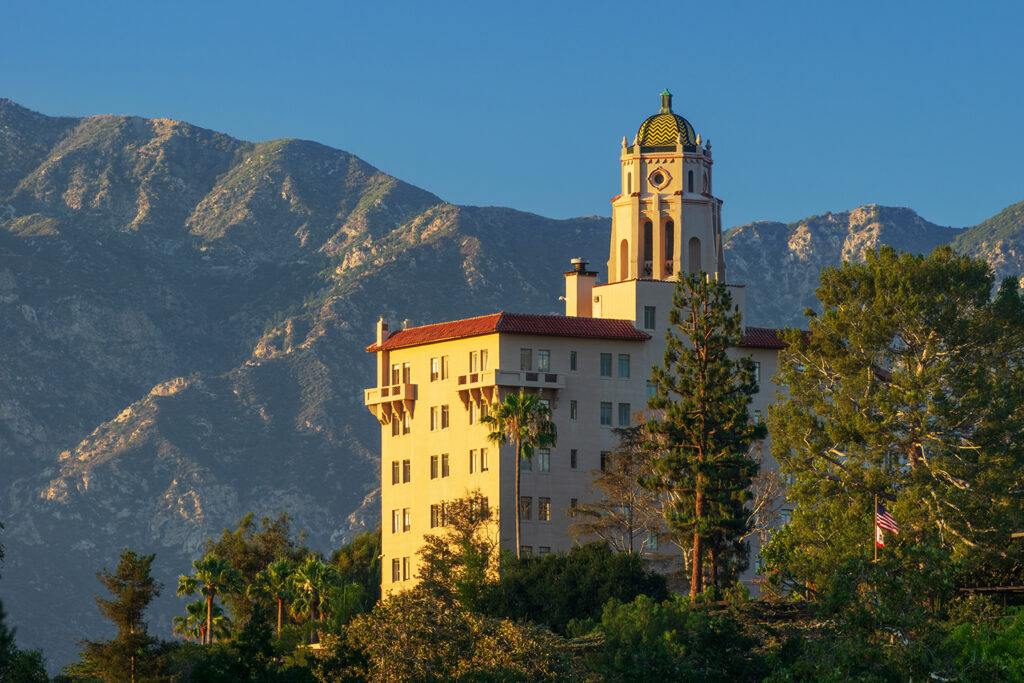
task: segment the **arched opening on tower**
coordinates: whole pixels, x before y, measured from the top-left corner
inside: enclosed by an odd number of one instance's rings
[[[666,276],[671,276],[674,271],[673,265],[674,257],[674,222],[671,220],[667,220],[664,226],[664,248],[665,270]]]
[[[632,191],[632,176],[631,172],[627,173],[626,193],[631,195]]]
[[[620,275],[619,280],[622,281],[629,279],[629,249],[628,240],[623,239],[620,244],[619,267]]]
[[[689,273],[697,273],[701,271],[701,244],[699,238],[694,237],[689,240],[688,247],[689,269]]]
[[[653,233],[653,223],[649,220],[645,220],[643,228],[643,277],[651,277],[653,274],[653,248],[654,244]]]
[[[687,192],[694,192],[694,173],[691,169],[688,173],[688,187]]]

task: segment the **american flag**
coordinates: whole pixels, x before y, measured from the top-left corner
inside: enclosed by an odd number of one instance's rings
[[[899,531],[898,526],[895,520],[886,508],[884,502],[878,502],[876,505],[876,527],[898,535]]]

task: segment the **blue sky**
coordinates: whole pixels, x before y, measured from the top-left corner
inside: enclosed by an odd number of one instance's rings
[[[0,96],[49,115],[130,114],[181,119],[249,140],[301,137],[353,152],[383,170],[459,204],[503,205],[555,217],[610,214],[608,200],[618,191],[618,144],[658,107],[658,93],[668,86],[676,108],[714,146],[716,194],[724,199],[727,227],[759,219],[786,221],[871,203],[912,207],[932,222],[960,227],[974,224],[1024,197],[1024,39],[1024,3],[866,2],[749,3],[461,2],[259,2],[93,3],[10,0],[0,24]]]

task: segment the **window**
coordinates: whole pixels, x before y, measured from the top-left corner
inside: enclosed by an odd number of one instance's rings
[[[448,360],[448,356],[441,356],[441,379],[447,379],[449,374],[448,369],[449,369]]]
[[[657,387],[653,382],[647,381],[646,384],[646,398],[649,400],[657,395]]]
[[[570,449],[570,468],[575,470],[578,466],[578,449]]]
[[[652,551],[658,551],[658,535],[650,531],[647,536],[647,548]]]
[[[430,381],[435,381],[440,379],[440,358],[430,358]]]
[[[600,402],[600,425],[605,426],[612,426],[612,403],[608,402]]]
[[[396,509],[392,511],[392,533],[399,533],[401,529],[401,522],[400,511]]]
[[[520,371],[528,371],[532,370],[532,349],[520,349]]]
[[[482,448],[480,451],[480,472],[488,471],[488,453],[486,448]]]
[[[392,560],[392,581],[397,582],[401,580],[401,567],[400,560],[396,558]]]
[[[600,353],[600,377],[612,377],[612,353]]]
[[[630,358],[629,354],[618,354],[618,378],[630,378]]]
[[[577,371],[577,351],[570,351],[569,362],[569,367],[570,371]]]
[[[755,410],[754,413],[753,420],[755,424],[760,423],[762,420],[761,411],[759,410]]]
[[[441,478],[448,477],[450,473],[449,464],[449,454],[446,453],[441,455]]]
[[[538,555],[545,555],[550,553],[552,549],[548,546],[539,546],[538,549]]]
[[[482,419],[488,417],[489,407],[486,401],[480,403],[479,408],[479,418]]]
[[[399,465],[399,461],[392,461],[392,484],[396,484],[400,483]]]
[[[486,518],[489,513],[489,503],[488,498],[482,497],[480,500],[480,509],[481,517]]]
[[[532,497],[526,496],[520,496],[520,520],[529,521],[532,519]]]
[[[524,457],[520,459],[520,471],[528,471],[532,470],[532,460]]]
[[[405,385],[411,383],[411,367],[409,363],[404,363],[402,367],[402,381]]]
[[[538,499],[538,521],[550,521],[550,498],[542,497]]]
[[[430,505],[430,528],[435,528],[440,526],[440,506],[436,504]]]
[[[605,471],[607,464],[607,460],[610,453],[609,451],[600,451],[600,470]]]
[[[694,192],[694,173],[691,169],[688,173],[687,192]]]
[[[403,483],[407,483],[411,481],[411,463],[408,459],[402,461],[402,475]]]
[[[653,306],[644,306],[644,322],[643,324],[645,329],[655,329],[655,318],[656,308]],[[669,254],[666,258],[672,258]]]
[[[476,410],[477,412],[476,404],[470,400],[469,407],[469,424],[475,424],[476,420]]]
[[[626,427],[630,424],[631,408],[631,404],[627,403],[618,403],[618,426],[622,427]]]
[[[480,351],[480,371],[483,372],[488,370],[488,350],[484,349]]]
[[[403,531],[406,532],[411,529],[411,510],[408,508],[403,508]]]
[[[406,434],[410,433],[411,427],[411,417],[409,412],[403,412],[402,429],[402,433]]]
[[[540,372],[550,372],[550,350],[542,350],[537,351],[537,370]]]
[[[760,383],[760,362],[754,362],[754,383]]]
[[[409,580],[411,575],[410,570],[410,557],[402,557],[402,575],[403,581]]]
[[[396,385],[400,383],[401,377],[401,364],[393,364],[391,372],[391,384]]]
[[[469,471],[472,475],[476,470],[476,450],[469,450]]]
[[[570,505],[568,511],[569,517],[576,517],[576,509],[578,505],[578,498],[570,498]]]
[[[436,431],[439,427],[439,406],[430,406],[430,431]]]
[[[441,429],[447,429],[449,426],[449,405],[441,405]]]
[[[476,373],[478,364],[478,353],[475,351],[469,351],[469,373]]]
[[[576,400],[570,400],[569,409],[569,418],[574,421],[577,420],[578,414],[578,404]]]
[[[536,450],[536,456],[538,463],[537,472],[550,472],[550,461],[551,451],[547,448],[542,448]]]
[[[392,429],[392,436],[398,436],[400,433],[401,425],[401,421],[397,413],[392,415],[391,423]]]
[[[779,511],[781,524],[783,525],[787,525],[791,522],[792,516],[792,510],[783,509]]]
[[[523,545],[524,546],[520,546],[520,555],[524,557],[532,557],[532,547]]]
[[[437,455],[431,455],[430,458],[430,478],[435,480],[438,476],[438,461],[439,459]]]
[[[442,502],[440,506],[440,511],[439,526],[447,526],[449,517],[449,510],[447,502]]]

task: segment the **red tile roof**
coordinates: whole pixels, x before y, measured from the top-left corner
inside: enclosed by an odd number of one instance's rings
[[[771,328],[751,327],[745,327],[743,337],[740,346],[745,347],[771,349],[783,349],[789,345],[782,339],[780,330]],[[800,331],[805,339],[809,338],[809,331]]]
[[[493,333],[507,333],[641,341],[651,339],[650,335],[637,329],[630,321],[624,320],[525,314],[501,312],[489,315],[399,330],[393,333],[382,345],[373,344],[365,348],[367,352],[413,346],[435,342],[476,336]]]

